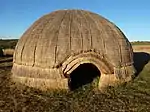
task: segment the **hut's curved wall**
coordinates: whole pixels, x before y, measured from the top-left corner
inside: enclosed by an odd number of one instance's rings
[[[46,15],[42,17],[38,20],[26,31],[18,42],[14,53],[13,64],[12,72],[14,77],[29,78],[41,80],[48,80],[57,79],[61,80],[66,79],[64,75],[68,75],[77,67],[83,63],[92,63],[97,66],[100,71],[104,74],[114,74],[110,76],[112,76],[118,80],[123,79],[124,81],[127,77],[131,77],[134,73],[133,60],[133,53],[132,48],[129,42],[123,33],[112,23],[103,17],[91,12],[82,10],[59,10]],[[110,75],[104,76],[103,74],[104,79]]]

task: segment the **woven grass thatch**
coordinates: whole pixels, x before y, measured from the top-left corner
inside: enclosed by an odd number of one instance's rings
[[[119,28],[109,21],[101,16],[91,12],[82,10],[59,10],[46,15],[42,17],[33,24],[23,35],[17,44],[14,54],[13,61],[13,66],[12,71],[13,75],[13,79],[29,86],[40,88],[42,89],[46,88],[68,88],[68,78],[70,81],[70,74],[82,64],[86,63],[90,63],[96,66],[100,73],[99,88],[107,87],[107,86],[115,84],[119,82],[123,82],[131,80],[132,76],[135,72],[133,65],[133,51],[131,45],[125,36],[120,30]]]

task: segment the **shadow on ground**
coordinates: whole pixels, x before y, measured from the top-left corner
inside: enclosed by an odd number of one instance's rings
[[[134,52],[134,66],[137,72],[135,75],[135,76],[139,76],[137,75],[142,71],[144,67],[150,60],[150,54],[143,52]]]

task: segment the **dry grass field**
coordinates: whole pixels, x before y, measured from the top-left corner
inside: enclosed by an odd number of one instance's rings
[[[4,57],[0,58],[0,112],[150,112],[150,53],[150,45],[133,45],[134,50],[135,52],[134,54],[135,66],[138,72],[134,80],[126,84],[122,85],[118,87],[114,87],[108,88],[108,90],[103,93],[93,90],[88,85],[75,91],[68,91],[62,90],[48,91],[44,92],[31,88],[25,86],[20,84],[19,85],[14,83],[10,80],[11,74],[12,61],[12,57]]]
[[[133,45],[133,48],[135,52],[145,52],[150,53],[150,45]]]

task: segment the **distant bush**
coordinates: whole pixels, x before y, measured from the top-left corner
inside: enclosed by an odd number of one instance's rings
[[[134,41],[130,43],[133,45],[150,45],[150,41]]]
[[[18,41],[18,39],[8,39],[6,40],[0,39],[0,47],[3,49],[9,48],[14,49]]]
[[[4,56],[3,55],[3,51],[1,47],[0,48],[0,57]]]

